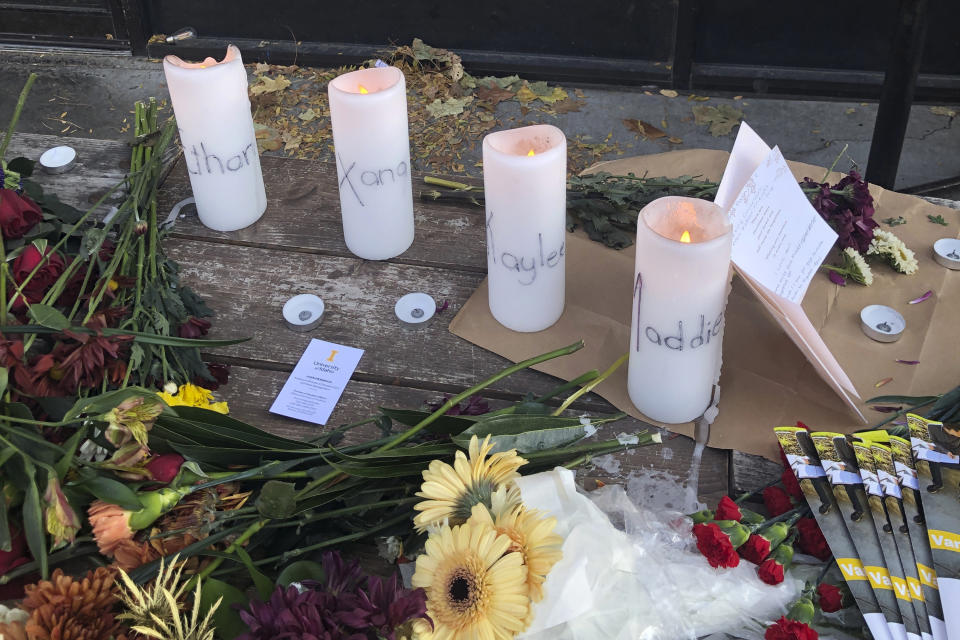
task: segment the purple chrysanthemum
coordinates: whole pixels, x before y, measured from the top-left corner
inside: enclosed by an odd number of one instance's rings
[[[856,171],[852,170],[836,184],[832,186],[826,183],[817,183],[806,177],[801,185],[814,207],[822,217],[838,234],[837,243],[840,249],[853,248],[862,253],[866,252],[874,235],[874,231],[879,225],[873,218],[874,212],[873,199],[869,191],[868,185]]]
[[[426,614],[426,595],[424,589],[406,590],[401,587],[395,574],[389,578],[374,576],[368,578],[366,590],[359,589],[350,600],[351,610],[340,612],[339,619],[344,625],[354,629],[367,629],[372,638],[383,638],[387,640],[395,640],[395,631],[404,624],[418,618],[429,620]]]
[[[267,602],[252,600],[249,604],[249,611],[243,610],[239,612],[241,619],[249,628],[249,632],[241,635],[237,640],[340,640],[342,635],[329,618],[329,608],[331,596],[317,591],[309,590],[301,592],[294,586],[285,588],[278,586]]]

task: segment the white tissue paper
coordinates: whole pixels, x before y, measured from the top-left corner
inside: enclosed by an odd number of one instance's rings
[[[556,533],[564,538],[563,557],[548,574],[544,586],[546,598],[533,606],[534,617],[530,628],[519,637],[528,640],[691,640],[721,631],[745,639],[762,639],[765,626],[785,613],[789,604],[798,597],[802,584],[790,578],[775,587],[758,580],[755,566],[745,561],[733,569],[713,569],[695,547],[691,522],[679,512],[651,511],[633,503],[620,485],[610,485],[586,495],[577,492],[573,472],[563,468],[516,479],[525,506],[545,512],[557,519]]]

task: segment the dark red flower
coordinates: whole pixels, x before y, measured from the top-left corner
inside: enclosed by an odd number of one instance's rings
[[[784,579],[784,567],[774,558],[769,558],[760,564],[757,570],[758,576],[763,582],[772,585],[780,584]]]
[[[765,640],[818,640],[818,634],[806,624],[782,616],[775,624],[767,628],[764,636]]]
[[[36,272],[23,288],[23,296],[17,296],[11,303],[12,310],[17,311],[22,310],[28,301],[31,304],[39,302],[50,287],[64,271],[65,265],[64,258],[47,247],[42,254],[32,243],[26,247],[22,253],[15,258],[11,266],[11,273],[15,282],[19,285],[25,282],[34,269],[40,265]]]
[[[771,544],[767,539],[759,535],[751,534],[747,542],[738,549],[738,553],[745,559],[751,563],[759,565],[764,562],[771,550]]]
[[[19,194],[15,190],[0,188],[0,225],[4,239],[15,239],[20,238],[34,227],[42,218],[42,212],[39,206],[27,196]]]
[[[209,321],[194,316],[190,316],[187,321],[181,324],[178,330],[179,336],[185,338],[198,338],[207,334],[211,326]]]
[[[154,457],[145,465],[145,469],[150,473],[154,481],[164,484],[168,484],[175,478],[179,471],[181,466],[185,460],[181,455],[174,453],[158,455]]]
[[[790,497],[802,504],[805,500],[803,493],[798,480],[791,467],[786,465],[781,475],[781,481]]]
[[[810,428],[803,422],[798,420],[795,425],[796,427],[805,429],[805,430],[809,432]]]
[[[817,589],[819,606],[823,611],[828,613],[837,611],[843,608],[843,592],[836,586],[829,583],[820,583]]]
[[[742,514],[738,504],[727,496],[723,496],[717,506],[715,513],[715,520],[732,520],[740,522],[742,518]]]
[[[693,534],[697,540],[696,544],[698,549],[706,558],[711,566],[715,568],[724,567],[728,568],[737,566],[739,562],[739,557],[728,536],[715,523],[694,524]]]
[[[16,530],[11,523],[9,529],[11,540],[11,551],[0,551],[0,577],[16,567],[29,562],[30,558],[27,550],[26,539],[23,530]],[[0,500],[5,499],[0,495]]]
[[[873,218],[874,211],[873,200],[866,183],[856,171],[851,172],[832,187],[826,183],[817,183],[806,177],[801,184],[811,202],[820,215],[838,234],[837,244],[840,249],[851,247],[862,253],[866,252],[873,237],[874,231],[879,225]]]
[[[830,558],[832,554],[828,544],[815,520],[809,517],[799,519],[795,526],[798,532],[797,545],[802,552],[824,561]]]
[[[788,494],[781,488],[775,486],[765,487],[762,493],[763,501],[770,517],[776,517],[793,509],[793,504]]]
[[[212,379],[209,379],[201,375],[196,375],[192,381],[194,384],[213,391],[217,390],[222,385],[227,384],[229,377],[230,368],[229,365],[205,362],[208,371]]]

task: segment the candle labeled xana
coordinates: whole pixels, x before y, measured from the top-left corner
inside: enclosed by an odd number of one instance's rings
[[[699,199],[678,197],[666,197],[655,200],[642,209],[638,216],[628,380],[629,395],[635,406],[650,419],[671,424],[688,422],[701,416],[710,403],[713,387],[719,377],[721,349],[731,256],[732,234],[726,214],[718,205]]]
[[[358,257],[373,260],[384,260],[398,256],[408,249],[414,240],[414,221],[405,79],[403,73],[395,67],[386,66],[358,70],[338,76],[328,84],[331,123],[337,169],[344,238],[347,248]]]
[[[483,162],[488,268],[489,308],[494,318],[507,328],[521,332],[533,332],[545,329],[557,322],[564,310],[565,296],[566,137],[559,128],[549,125],[536,125],[488,134],[483,141]]]
[[[183,148],[184,158],[200,221],[206,226],[217,231],[234,231],[251,225],[261,217],[266,208],[265,192],[247,89],[247,76],[238,47],[230,45],[222,62],[209,58],[200,63],[188,63],[173,55],[165,56],[163,66]]]

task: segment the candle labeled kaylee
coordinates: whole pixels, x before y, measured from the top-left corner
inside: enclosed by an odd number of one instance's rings
[[[384,260],[400,255],[410,247],[414,238],[414,221],[405,79],[403,73],[395,67],[386,66],[356,70],[339,76],[328,83],[331,121],[337,168],[344,238],[347,248],[361,259]]]
[[[723,208],[704,200],[679,197],[666,197],[655,200],[642,209],[638,217],[628,382],[629,395],[635,406],[649,418],[666,423],[688,422],[700,416],[710,403],[713,386],[719,377],[722,335],[730,265],[732,240],[731,227]]]
[[[266,209],[266,199],[248,93],[247,75],[238,48],[230,44],[223,60],[219,63],[211,57],[200,63],[188,63],[173,55],[164,57],[163,67],[184,151],[184,156],[200,221],[206,226],[217,231],[233,231],[249,226],[258,220]]]
[[[560,318],[564,309],[565,289],[566,138],[561,130],[551,125],[536,125],[488,134],[483,141],[483,162],[488,268],[489,306],[494,318],[509,329],[522,332],[534,332],[548,328]]]

